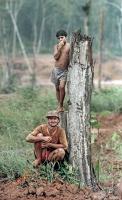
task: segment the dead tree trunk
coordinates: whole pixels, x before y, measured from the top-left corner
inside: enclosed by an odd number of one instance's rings
[[[60,126],[65,129],[66,134],[68,142],[70,139],[69,133],[67,127],[68,129],[67,125],[68,117],[68,111],[63,112],[59,113],[60,121]],[[69,154],[70,148],[70,143],[68,146],[68,150],[67,150]]]
[[[90,120],[90,105],[92,89],[93,79],[93,72],[92,49],[92,42],[91,38],[84,36],[82,36],[80,32],[78,32],[73,35],[72,39],[71,48],[71,66],[69,67],[68,80],[68,90],[69,100],[68,102],[69,106],[68,113],[68,123],[67,121],[69,135],[70,139],[69,144],[70,142],[70,160],[74,167],[78,168],[80,176],[79,175],[81,182],[82,185],[86,185],[91,187],[94,189],[98,188],[98,187],[93,169],[91,159],[91,143]]]

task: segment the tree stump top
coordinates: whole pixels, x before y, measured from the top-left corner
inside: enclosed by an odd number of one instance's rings
[[[75,61],[73,62],[75,63],[76,60],[79,60],[77,59],[72,58],[74,57],[79,57],[80,62],[81,60],[80,57],[82,57],[86,56],[88,59],[88,61],[91,66],[93,65],[92,52],[92,48],[93,38],[89,36],[85,35],[84,36],[81,32],[81,30],[77,30],[79,31],[73,33],[71,42],[71,46],[70,59],[71,57],[70,62],[71,67],[74,64],[71,62]],[[81,62],[81,65],[84,64],[84,60],[83,58],[83,63]]]

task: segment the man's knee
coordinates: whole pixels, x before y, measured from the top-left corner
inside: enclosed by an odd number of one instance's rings
[[[59,148],[57,149],[59,154],[64,155],[65,155],[65,150],[63,148]]]
[[[58,85],[56,86],[55,87],[56,91],[59,92],[59,85]]]
[[[64,158],[65,154],[65,150],[62,148],[58,148],[56,151],[57,155],[57,159],[58,158],[62,160]]]
[[[61,85],[59,87],[60,92],[61,90],[65,90],[65,86]]]
[[[50,153],[49,157],[48,158],[49,161],[52,161],[50,160],[54,161],[55,160],[56,161],[63,160],[64,156],[65,156],[65,152],[63,148],[59,148]]]
[[[37,149],[39,148],[40,150],[41,146],[41,142],[38,142],[34,143],[34,148]]]
[[[66,82],[67,81],[61,80],[59,85],[59,89],[65,89]]]

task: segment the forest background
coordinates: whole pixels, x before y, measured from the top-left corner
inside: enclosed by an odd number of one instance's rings
[[[1,28],[1,47],[3,47],[4,40],[2,36],[6,37],[9,52],[21,54],[20,44],[16,37],[16,51],[14,48],[15,31],[12,19],[10,13],[11,11],[14,17],[22,40],[25,47],[26,52],[30,54],[33,53],[33,47],[35,44],[36,52],[38,53],[43,52],[52,52],[52,47],[56,41],[55,34],[57,30],[61,28],[67,31],[70,39],[73,31],[80,29],[84,35],[84,19],[85,17],[84,6],[88,2],[84,0],[64,0],[60,1],[54,0],[28,0],[30,1],[21,0],[13,1],[15,0],[7,1],[0,1],[0,2]],[[100,21],[100,13],[104,11],[104,53],[108,56],[116,55],[117,56],[121,56],[121,50],[122,46],[121,33],[122,26],[121,22],[122,14],[121,0],[103,0],[99,1],[95,0],[92,0],[89,16],[89,33],[94,39],[94,51],[96,54],[99,50],[99,43]]]

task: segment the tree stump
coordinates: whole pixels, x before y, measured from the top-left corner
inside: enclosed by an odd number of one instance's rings
[[[71,61],[68,74],[67,86],[68,88],[68,113],[67,128],[69,137],[70,149],[70,160],[73,166],[79,170],[79,175],[82,185],[86,185],[94,188],[98,188],[91,160],[91,142],[90,119],[90,106],[92,90],[93,82],[93,71],[92,48],[92,39],[86,36],[82,36],[80,32],[78,32],[73,34],[71,46]]]
[[[68,142],[69,146],[68,144],[68,150],[67,150],[69,154],[70,148],[70,142],[69,144],[70,138],[69,133],[67,127],[68,115],[68,111],[64,111],[64,112],[59,113],[60,123],[60,127],[64,128],[64,130],[65,130]]]

